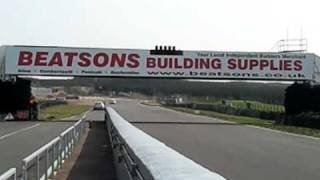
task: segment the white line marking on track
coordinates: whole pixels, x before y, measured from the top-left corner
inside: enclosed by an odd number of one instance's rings
[[[34,128],[41,125],[39,124],[41,123],[37,123],[37,124],[27,127],[23,128],[7,134],[0,137],[0,140],[2,140],[6,138],[21,132]]]
[[[320,140],[320,138],[316,137],[310,136],[299,134],[292,133],[278,130],[268,128],[262,127],[251,125],[246,125],[246,126],[254,128],[263,130],[268,131],[270,131],[276,133],[282,134],[289,135],[302,138],[306,138],[316,140]]]
[[[320,138],[316,137],[310,136],[299,134],[292,133],[278,130],[267,128],[251,125],[245,125],[248,127],[259,129],[266,131],[267,131],[275,133],[287,135],[303,138],[311,139],[316,140],[320,140]],[[211,117],[202,115],[197,115],[183,112],[177,111],[170,109],[159,106],[159,108],[165,110],[177,113],[183,113],[183,114],[195,117],[197,116],[200,117],[204,117],[211,118],[218,121],[224,122],[233,123],[232,121],[227,121],[216,118]],[[149,107],[149,106],[138,103],[143,107]]]
[[[194,118],[196,117],[197,118],[207,119],[211,119],[215,121],[221,122],[222,123],[237,124],[237,123],[230,121],[228,121],[212,117],[206,116],[207,115],[193,114],[185,112],[183,112],[167,108],[160,106],[150,106],[139,103],[139,105],[143,107],[147,107],[152,108],[152,107],[161,109],[162,110],[171,112],[177,114],[187,116]]]

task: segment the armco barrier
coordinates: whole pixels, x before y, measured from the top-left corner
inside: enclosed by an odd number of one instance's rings
[[[4,173],[0,176],[0,180],[16,180],[16,168],[12,168],[10,169]]]
[[[43,179],[46,180],[54,174],[61,166],[63,162],[71,153],[73,149],[75,144],[79,141],[80,138],[84,133],[86,129],[85,118],[85,114],[81,119],[72,126],[63,132],[57,137],[27,157],[22,161],[22,180],[26,180],[30,179],[35,180]]]
[[[129,123],[124,119],[114,110],[110,107],[107,107],[105,118],[109,135],[113,150],[114,158],[119,180],[125,179],[140,180],[216,180],[225,180],[225,178],[215,173],[210,171],[179,153],[170,148],[163,143],[148,135]]]

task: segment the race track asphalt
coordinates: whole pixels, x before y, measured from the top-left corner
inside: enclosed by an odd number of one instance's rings
[[[137,127],[203,166],[221,175],[230,180],[316,180],[320,179],[320,140],[287,134],[240,124],[231,123],[213,118],[206,117],[187,114],[170,110],[161,107],[141,105],[137,100],[118,100],[118,104],[112,105],[118,113]]]

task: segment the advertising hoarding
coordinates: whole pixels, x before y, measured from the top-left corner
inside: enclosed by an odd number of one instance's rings
[[[178,78],[193,79],[241,79],[264,80],[309,80],[313,78],[315,58],[313,54],[285,53],[242,52],[201,51],[183,51],[177,55],[170,53],[166,54],[162,52],[158,54],[149,50],[129,49],[111,49],[89,48],[48,47],[15,46],[8,46],[6,49],[6,61],[5,70],[6,74],[21,75],[39,75],[62,76],[93,76],[122,77]]]

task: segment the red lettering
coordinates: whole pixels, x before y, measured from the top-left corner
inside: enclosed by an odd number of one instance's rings
[[[163,61],[160,57],[156,59],[158,60],[157,63],[158,67],[162,69],[166,68],[168,65],[168,58],[164,58]]]
[[[65,55],[67,58],[67,66],[72,66],[73,61],[74,57],[78,55],[78,53],[74,52],[68,52],[64,53],[64,57]]]
[[[251,59],[250,62],[249,67],[251,71],[254,67],[257,67],[259,63],[258,60],[254,59]]]
[[[62,60],[60,52],[55,52],[50,61],[48,64],[48,66],[58,65],[59,66],[63,66]]]
[[[90,59],[91,55],[88,53],[80,53],[79,58],[79,60],[78,65],[82,67],[86,67],[90,66],[91,59],[90,61]]]
[[[264,70],[264,68],[269,66],[269,61],[267,60],[260,60],[260,70]]]
[[[208,58],[205,59],[201,58],[200,57],[199,62],[200,69],[209,69],[210,67],[210,61],[209,63],[210,59]]]
[[[28,51],[21,51],[19,54],[18,65],[23,66],[28,66],[32,64],[32,56],[33,56],[32,52]]]
[[[95,55],[93,60],[93,64],[97,67],[104,67],[108,64],[109,60],[108,55],[104,53],[99,53]]]
[[[48,65],[46,63],[48,52],[38,52],[36,53],[35,62],[35,66],[44,66]]]
[[[283,70],[288,71],[292,70],[291,64],[291,60],[284,60],[283,63],[284,65]]]
[[[279,66],[278,70],[283,70],[283,61],[281,60],[279,60]]]
[[[193,60],[189,58],[184,58],[184,63],[183,61],[184,65],[183,63],[184,68],[192,68],[193,66]]]
[[[172,59],[174,58],[169,58],[169,66],[166,68],[179,68],[174,66],[177,66],[175,65],[179,66],[179,63],[177,61],[179,60],[176,58]]]
[[[193,68],[198,69],[199,67],[199,60],[197,58],[193,61],[195,62],[194,65],[195,67]]]
[[[111,67],[115,67],[116,63],[119,67],[124,67],[124,66],[126,59],[126,54],[121,54],[121,57],[117,56],[119,55],[115,53],[111,55],[111,61],[110,65]]]
[[[232,70],[236,69],[237,65],[236,64],[236,59],[229,59],[228,62],[228,69]]]
[[[274,61],[275,60],[270,60],[270,70],[274,71],[272,70],[277,70],[279,69],[275,66]]]
[[[155,68],[156,66],[156,59],[151,57],[148,57],[146,61],[146,67],[149,68]]]
[[[302,69],[302,61],[298,60],[294,61],[294,70],[299,71],[303,70]]]
[[[183,68],[179,63],[179,59],[178,58],[174,58],[174,68],[179,69]],[[171,67],[170,66],[170,68],[171,68]]]
[[[247,59],[243,59],[243,62],[242,59],[238,59],[238,68],[242,70],[244,70],[248,68],[248,60]]]
[[[211,67],[214,69],[221,69],[221,60],[217,58],[215,60],[214,58],[211,62]]]
[[[125,64],[130,68],[135,68],[139,66],[139,60],[140,56],[137,54],[129,54],[128,59],[129,62]]]

